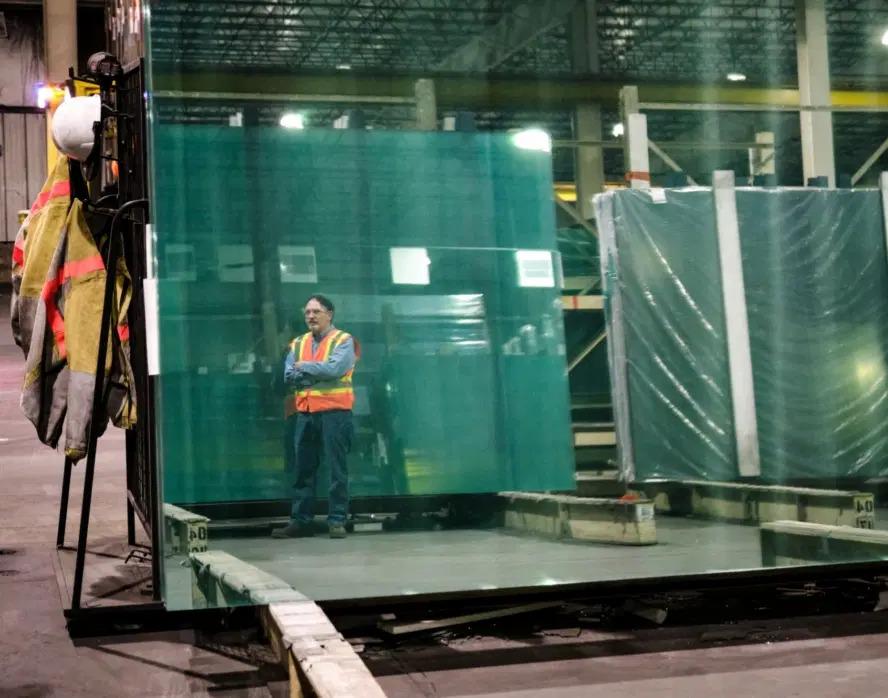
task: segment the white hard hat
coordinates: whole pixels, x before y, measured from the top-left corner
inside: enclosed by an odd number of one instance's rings
[[[68,98],[62,102],[56,110],[52,118],[52,138],[58,150],[73,160],[85,161],[96,147],[96,137],[93,128],[95,123],[101,119],[101,103],[99,95]]]

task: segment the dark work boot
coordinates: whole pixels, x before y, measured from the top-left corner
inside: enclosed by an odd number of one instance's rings
[[[341,539],[346,538],[346,527],[342,524],[329,524],[329,534],[330,538],[337,539]]]
[[[292,522],[284,527],[272,530],[272,538],[278,539],[295,538],[301,538],[312,537],[314,533],[311,525],[296,522]]]

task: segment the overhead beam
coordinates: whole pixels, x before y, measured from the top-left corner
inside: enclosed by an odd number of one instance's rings
[[[153,76],[154,92],[174,92],[180,97],[192,94],[198,98],[208,98],[214,93],[224,93],[229,101],[237,94],[280,95],[281,101],[296,95],[390,96],[414,100],[416,79],[428,76],[363,74],[356,71],[349,73],[262,73],[243,71],[170,69],[156,66]],[[592,102],[617,104],[623,82],[584,78],[542,79],[435,76],[436,101],[439,109],[476,109],[488,107],[507,107],[569,108]],[[649,84],[638,84],[639,100],[644,104],[711,104],[767,107],[777,105],[799,107],[799,90],[785,88]],[[888,108],[888,91],[868,90],[832,90],[831,106],[842,109]]]
[[[577,0],[539,0],[521,3],[508,12],[490,29],[471,39],[438,64],[437,69],[441,71],[454,72],[486,72],[500,65],[535,39],[563,23],[565,17],[577,3]]]

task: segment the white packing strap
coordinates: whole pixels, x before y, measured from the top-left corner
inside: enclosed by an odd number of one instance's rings
[[[646,115],[635,113],[628,115],[626,136],[628,145],[628,161],[627,173],[630,187],[634,189],[650,189],[650,172]]]
[[[143,297],[146,338],[146,352],[148,375],[155,376],[160,375],[159,325],[158,304],[158,289],[157,278],[145,278],[143,282]]]
[[[734,173],[730,171],[715,171],[713,175],[713,189],[716,218],[730,379],[738,467],[740,476],[757,476],[761,473],[748,319],[734,184]]]
[[[158,285],[155,276],[157,267],[155,253],[156,241],[152,224],[144,225],[145,240],[146,278],[142,280],[143,288],[143,303],[146,337],[146,355],[148,375],[154,376],[159,375],[160,371],[158,296]]]

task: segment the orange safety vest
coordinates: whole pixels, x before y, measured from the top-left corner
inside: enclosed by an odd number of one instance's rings
[[[337,379],[320,381],[308,388],[297,389],[287,401],[286,410],[287,417],[299,411],[303,413],[337,410],[352,410],[354,403],[354,393],[352,385],[353,368]],[[290,346],[299,361],[325,362],[329,359],[333,350],[351,337],[347,332],[335,330],[328,333],[318,345],[317,349],[313,351],[312,333],[307,333],[293,340]],[[356,361],[359,356],[359,350],[355,341],[355,351]]]

